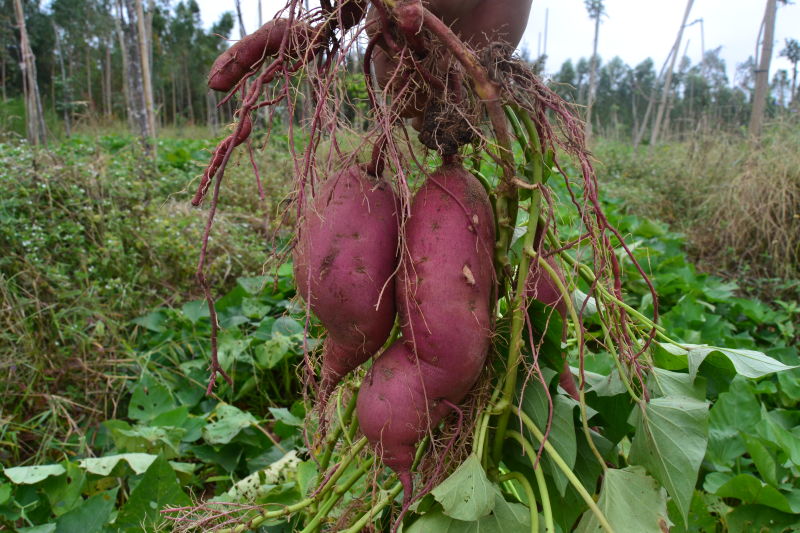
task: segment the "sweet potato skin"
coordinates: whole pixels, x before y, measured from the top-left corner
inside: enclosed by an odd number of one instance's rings
[[[375,363],[363,381],[357,403],[357,412],[361,429],[381,456],[385,464],[397,472],[404,484],[407,500],[411,493],[410,473],[416,443],[450,411],[449,405],[461,402],[476,382],[484,366],[490,343],[491,329],[490,306],[494,293],[493,246],[495,234],[493,214],[487,194],[477,179],[457,163],[443,167],[430,176],[413,198],[410,217],[406,224],[406,254],[403,259],[397,285],[397,301],[403,335]]]
[[[218,57],[212,67],[208,79],[208,87],[214,90],[226,92],[230,90],[250,71],[258,68],[267,57],[275,56],[280,50],[285,35],[290,32],[287,42],[286,53],[291,57],[297,58],[311,51],[317,50],[324,42],[322,34],[308,24],[301,21],[293,21],[291,26],[288,19],[281,18],[268,21],[259,29],[243,38]]]
[[[294,253],[294,271],[299,293],[328,331],[323,356],[320,398],[323,402],[342,377],[372,356],[386,341],[394,324],[396,312],[393,276],[397,267],[399,201],[388,182],[369,176],[361,166],[352,166],[330,177],[324,184],[306,211]]]
[[[491,329],[490,301],[494,291],[495,274],[493,260],[495,230],[493,213],[488,196],[480,182],[458,163],[444,166],[431,175],[415,195],[406,229],[408,256],[404,257],[398,281],[398,308],[403,336],[416,350],[419,358],[433,365],[459,369],[448,381],[448,399],[454,403],[460,402],[475,382],[483,365],[488,348]]]

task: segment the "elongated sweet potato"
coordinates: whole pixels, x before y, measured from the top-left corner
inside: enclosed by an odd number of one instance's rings
[[[484,366],[490,343],[491,326],[490,307],[494,291],[493,248],[495,233],[492,209],[487,195],[480,183],[459,164],[443,166],[429,177],[412,201],[411,216],[406,225],[407,254],[403,259],[397,285],[397,302],[401,315],[402,338],[375,362],[362,383],[357,404],[357,412],[361,428],[387,465],[397,472],[404,484],[406,500],[411,497],[412,489],[410,472],[416,443],[450,411],[448,403],[459,404],[474,385]]]
[[[288,19],[281,18],[271,20],[253,33],[243,38],[218,57],[212,67],[208,79],[209,88],[219,91],[229,91],[249,72],[260,67],[266,58],[277,55],[288,31],[289,32],[286,48],[287,55],[293,58],[299,58],[309,52],[318,52],[325,40],[321,32],[304,22],[295,20],[290,24]]]
[[[397,267],[399,201],[387,181],[370,176],[361,166],[352,166],[330,177],[319,191],[314,202],[310,204],[299,230],[298,242],[294,252],[294,272],[299,292],[328,331],[323,354],[320,400],[324,402],[343,376],[367,360],[386,342],[394,323],[396,312],[394,283],[391,279]]]

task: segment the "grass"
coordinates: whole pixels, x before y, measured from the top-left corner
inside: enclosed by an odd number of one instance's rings
[[[636,155],[629,146],[603,141],[595,148],[607,192],[624,200],[627,212],[663,220],[689,237],[689,253],[707,270],[740,280],[744,286],[767,296],[797,296],[800,278],[800,153],[796,148],[800,143],[800,128],[796,124],[780,123],[772,126],[759,146],[737,135],[720,133],[679,143],[661,145],[649,151],[645,147]]]
[[[14,445],[0,451],[0,460],[39,461],[57,449],[81,447],[78,429],[112,415],[129,356],[130,321],[153,307],[172,304],[198,295],[194,274],[206,211],[190,209],[187,201],[213,142],[208,140],[166,139],[159,141],[157,161],[148,161],[132,138],[113,135],[93,138],[78,136],[38,152],[22,144],[0,144],[0,182],[5,193],[0,202],[0,336],[0,391],[5,399],[0,416],[7,423],[0,440]],[[230,168],[224,204],[218,216],[210,248],[210,278],[215,289],[228,291],[238,277],[261,273],[268,250],[269,214],[276,211],[278,200],[288,193],[285,177],[292,171],[289,159],[273,152],[258,155],[266,186],[275,200],[270,206],[260,205],[246,160]]]

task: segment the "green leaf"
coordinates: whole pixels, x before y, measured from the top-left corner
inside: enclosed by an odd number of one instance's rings
[[[632,414],[632,423],[636,429],[629,456],[629,463],[644,466],[667,490],[674,500],[685,522],[687,518],[699,468],[704,456],[708,440],[708,404],[690,397],[665,397],[654,399],[643,408],[635,409]]]
[[[203,300],[194,301],[188,302],[182,306],[182,312],[184,315],[191,323],[196,324],[201,318],[210,318],[210,313],[207,302]]]
[[[12,485],[8,483],[0,483],[0,506],[6,504],[11,497],[12,491],[13,493]]]
[[[699,401],[704,401],[706,397],[706,384],[704,378],[693,379],[689,374],[673,372],[658,368],[654,368],[648,383],[648,387],[654,396],[664,397],[669,396],[684,396],[693,398]]]
[[[38,483],[51,476],[60,476],[66,472],[65,467],[60,464],[44,465],[21,467],[4,468],[4,474],[12,483],[20,485],[30,485]]]
[[[141,326],[150,331],[158,333],[167,331],[166,324],[168,320],[168,313],[164,310],[157,310],[151,312],[144,316],[131,320],[135,324]]]
[[[158,456],[155,455],[140,453],[127,453],[95,458],[88,458],[80,460],[78,464],[88,472],[94,474],[102,476],[108,476],[120,461],[126,461],[135,474],[141,474],[147,471]]]
[[[554,446],[570,468],[574,468],[577,455],[577,442],[572,412],[576,404],[572,400],[560,395],[552,395],[552,418],[548,440]],[[522,409],[543,432],[546,430],[550,413],[550,403],[544,387],[538,379],[532,379],[528,381],[523,397]],[[544,468],[553,480],[559,492],[563,496],[569,482],[566,477],[546,453],[543,457]],[[544,369],[545,382],[549,383],[556,373],[548,369]],[[526,434],[531,441],[535,441],[526,429]]]
[[[426,514],[412,524],[407,530],[402,530],[406,533],[526,533],[531,530],[529,508],[521,504],[507,502],[498,492],[494,497],[493,510],[490,514],[476,521],[464,521],[455,519],[444,514],[443,510],[437,510]]]
[[[159,512],[169,505],[176,506],[188,505],[192,502],[182,491],[177,479],[175,472],[166,460],[159,456],[147,470],[125,504],[120,510],[114,525],[117,530],[134,532],[155,530],[155,525],[163,520]]]
[[[731,382],[728,392],[721,393],[710,411],[708,457],[716,464],[718,469],[728,469],[731,462],[745,452],[744,442],[740,433],[749,433],[754,431],[756,425],[761,419],[760,407],[757,399],[752,393],[748,383],[742,377],[737,377]]]
[[[269,277],[261,276],[256,277],[242,277],[237,280],[238,285],[244,289],[249,295],[256,296],[262,293],[270,279]]]
[[[57,523],[56,533],[94,533],[103,531],[104,527],[108,521],[116,503],[118,488],[94,495],[79,506],[58,518]]]
[[[45,480],[42,485],[42,491],[49,501],[51,509],[56,516],[62,515],[76,507],[82,500],[81,494],[86,477],[86,473],[78,464],[65,461],[66,475],[51,477]]]
[[[629,467],[623,470],[611,469],[606,471],[598,502],[598,506],[616,533],[661,533],[668,530],[670,525],[667,510],[667,495],[654,479],[646,475],[644,469],[639,467]],[[595,514],[590,509],[584,513],[575,533],[591,533],[604,531]]]
[[[495,504],[495,496],[500,494],[497,486],[490,482],[477,456],[472,453],[451,475],[432,491],[434,498],[441,503],[446,515],[457,520],[474,521],[491,513]]]
[[[756,437],[745,434],[742,435],[746,446],[747,451],[762,478],[768,483],[774,486],[778,486],[777,473],[777,464],[774,458],[762,440]]]
[[[291,342],[289,338],[278,334],[264,343],[257,346],[254,351],[256,360],[260,367],[266,369],[271,369],[278,365],[286,356],[290,352]]]
[[[741,474],[732,478],[714,491],[715,495],[724,498],[734,498],[747,503],[764,505],[788,513],[800,513],[800,492],[790,499],[775,488],[763,482],[751,474]]]
[[[304,331],[304,326],[300,323],[290,317],[285,316],[277,319],[272,327],[272,331],[273,335],[278,334],[288,337],[295,335],[301,335]]]
[[[254,416],[235,407],[224,403],[219,403],[211,416],[216,418],[215,422],[208,423],[203,429],[203,436],[206,441],[211,444],[227,444],[234,438],[244,429],[258,423]]]
[[[284,408],[269,408],[270,413],[274,416],[276,420],[281,422],[289,426],[294,427],[302,427],[304,423],[302,419],[292,414],[288,409]]]
[[[762,403],[761,410],[761,420],[756,426],[756,432],[765,439],[778,445],[794,465],[800,466],[800,438],[780,425],[777,420],[777,413],[774,411],[768,413]]]
[[[795,514],[784,513],[769,507],[758,505],[740,505],[726,516],[726,524],[728,528],[728,533],[747,533],[767,531],[772,532],[791,532],[800,531],[800,517]]]
[[[318,474],[316,464],[312,461],[301,462],[297,467],[296,475],[299,491],[301,496],[305,497],[310,487],[314,486]]]
[[[57,525],[54,523],[44,524],[30,527],[16,528],[17,533],[55,533]]]
[[[732,367],[740,375],[750,378],[759,378],[769,374],[797,368],[796,366],[788,366],[772,358],[761,352],[751,350],[722,348],[703,345],[683,345],[689,349],[688,356],[690,375],[695,376],[700,365],[706,360],[712,365],[724,368]]]
[[[161,414],[177,407],[173,398],[168,388],[149,374],[145,372],[134,387],[128,409],[128,417],[134,420],[145,422],[149,421]]]

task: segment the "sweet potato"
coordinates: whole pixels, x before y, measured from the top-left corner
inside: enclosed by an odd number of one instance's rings
[[[368,7],[368,0],[343,0],[336,3],[335,7],[328,8],[330,4],[326,5],[323,1],[323,12],[327,15],[334,15],[341,23],[341,29],[345,31],[358,24],[363,19]]]
[[[320,399],[323,403],[342,377],[372,356],[386,341],[392,329],[396,315],[394,283],[391,279],[397,267],[399,201],[390,185],[384,180],[370,176],[361,166],[352,166],[330,177],[318,192],[314,202],[310,203],[299,230],[298,242],[294,252],[294,270],[298,291],[328,331],[323,353]]]
[[[385,463],[397,472],[404,484],[406,500],[412,491],[410,471],[416,443],[450,411],[449,405],[461,402],[476,382],[484,365],[490,342],[491,327],[490,306],[494,291],[493,248],[495,234],[493,215],[487,194],[476,178],[458,164],[443,166],[431,176],[415,195],[406,227],[406,253],[401,264],[401,274],[397,282],[397,303],[400,313],[402,336],[383,356],[379,357],[364,379],[358,396],[357,409],[360,426]]]
[[[424,0],[423,5],[449,25],[458,36],[478,52],[490,43],[503,42],[515,47],[520,43],[529,18],[532,0]],[[411,79],[411,90],[409,96],[397,110],[401,118],[413,118],[422,116],[431,98],[431,89],[417,72],[403,72],[407,69],[386,49],[376,48],[373,59],[375,75],[378,85],[392,95],[398,94],[407,79]],[[379,19],[375,9],[370,9],[367,18],[367,32],[371,37],[379,32]],[[441,58],[436,67],[427,66],[433,70],[447,71],[447,65],[451,60],[448,55]]]
[[[218,57],[212,67],[208,79],[209,88],[219,91],[230,91],[248,72],[258,69],[267,57],[274,56],[279,52],[285,36],[289,31],[286,50],[288,57],[299,58],[309,52],[318,51],[324,43],[324,36],[315,28],[304,22],[295,20],[291,25],[288,19],[281,18],[271,20],[253,33],[243,38]]]

